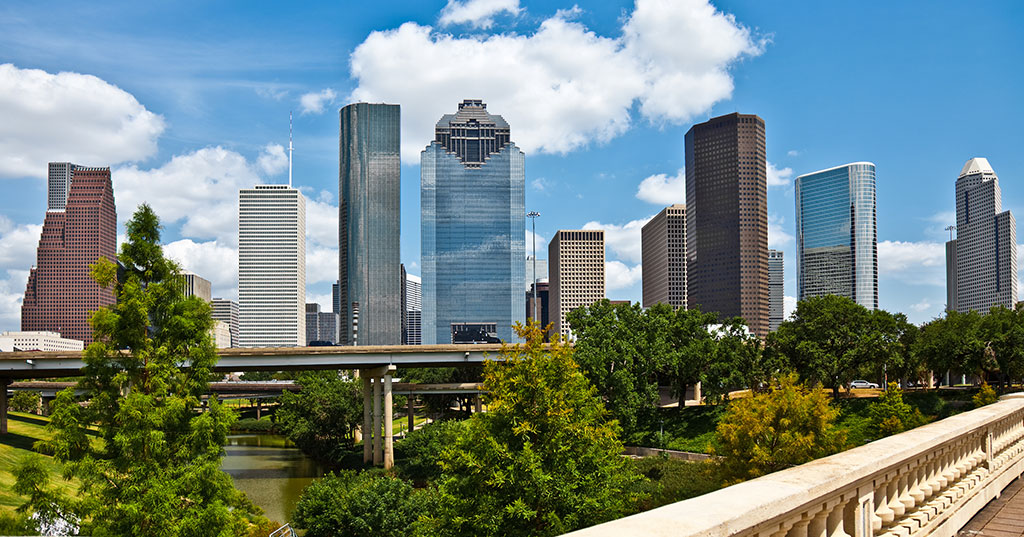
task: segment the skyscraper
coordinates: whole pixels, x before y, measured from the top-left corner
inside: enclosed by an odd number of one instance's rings
[[[740,315],[758,336],[764,337],[768,330],[769,305],[767,239],[765,123],[759,116],[732,113],[693,126],[685,135],[686,190],[687,307],[718,313],[722,319]]]
[[[422,313],[423,344],[452,343],[454,332],[495,333],[497,339],[510,342],[518,341],[512,330],[513,323],[525,321],[522,297],[525,272],[525,156],[511,140],[509,124],[500,116],[489,114],[481,100],[466,100],[459,104],[458,113],[444,115],[436,124],[434,141],[421,153]]]
[[[47,331],[59,333],[63,338],[92,342],[92,329],[88,323],[89,314],[103,306],[114,305],[115,299],[113,288],[101,288],[90,276],[90,266],[101,257],[116,263],[116,210],[109,168],[89,168],[66,163],[57,163],[58,174],[51,164],[48,188],[48,207],[37,251],[37,262],[29,274],[21,312],[21,330],[26,331]]]
[[[641,238],[642,246],[642,285],[643,307],[647,308],[657,303],[664,303],[676,308],[687,306],[686,243],[686,205],[675,204],[664,209],[643,226]]]
[[[306,345],[314,345],[335,344],[338,336],[338,314],[331,312],[324,312],[318,303],[308,303],[305,305]]]
[[[400,109],[399,105],[355,103],[340,109],[339,165],[339,258],[340,315],[341,319],[340,344],[377,345],[401,345],[402,328],[400,257]],[[358,334],[353,332],[355,314],[358,314]]]
[[[566,337],[570,337],[570,330],[565,316],[572,310],[582,306],[589,306],[605,297],[605,249],[603,230],[558,230],[549,244],[549,309],[550,321],[554,323],[553,332]]]
[[[181,276],[183,280],[183,295],[186,297],[196,296],[202,299],[208,303],[212,301],[212,286],[210,281],[193,273],[183,272]]]
[[[857,162],[798,176],[795,183],[798,299],[832,294],[847,297],[869,309],[878,309],[878,267],[876,211],[876,176],[874,163]]]
[[[415,275],[407,274],[405,282],[405,301],[404,306],[406,322],[405,339],[402,344],[411,345],[417,345],[421,344],[422,340],[421,317],[422,313],[422,290],[421,277]]]
[[[212,318],[217,321],[223,322],[227,325],[230,336],[230,347],[239,347],[239,308],[238,304],[230,300],[219,298],[213,298],[211,305],[212,307]]]
[[[251,189],[240,189],[239,197],[239,347],[284,347],[305,345],[305,198],[300,191],[285,184],[257,185]]]
[[[769,324],[769,331],[776,331],[784,318],[784,256],[782,251],[774,250],[769,250],[768,254],[769,272],[770,305]]]
[[[1001,192],[997,176],[986,158],[972,158],[964,166],[956,182],[957,238],[947,244],[947,256],[953,256],[952,263],[946,262],[956,270],[947,272],[948,276],[955,276],[954,280],[947,279],[947,288],[952,299],[946,308],[961,312],[972,311],[987,312],[994,304],[1011,308],[1016,304],[1018,295],[1016,236],[1016,227],[1013,215],[1001,209]]]

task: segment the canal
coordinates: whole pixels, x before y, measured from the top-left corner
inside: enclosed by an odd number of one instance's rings
[[[322,467],[304,454],[283,436],[260,434],[229,435],[222,469],[232,477],[236,487],[246,493],[251,500],[265,511],[265,515],[271,520],[281,523],[290,522],[289,518],[304,487],[323,474]]]

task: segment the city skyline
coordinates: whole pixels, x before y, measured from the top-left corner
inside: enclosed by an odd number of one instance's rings
[[[908,30],[904,21],[919,18],[921,6],[903,5],[881,12],[871,5],[850,13],[831,6],[774,7],[716,2],[709,15],[701,2],[680,2],[672,9],[646,2],[614,2],[570,12],[571,4],[522,2],[515,12],[492,13],[485,29],[483,19],[441,22],[443,3],[407,3],[380,10],[309,4],[284,14],[245,9],[233,26],[201,38],[181,33],[181,27],[204,27],[240,5],[198,6],[193,11],[117,4],[118,18],[104,18],[73,6],[57,10],[26,5],[2,7],[0,82],[27,90],[8,93],[0,109],[12,121],[0,131],[0,148],[32,165],[4,160],[0,173],[11,194],[0,208],[0,243],[7,253],[0,265],[0,329],[17,329],[19,306],[46,205],[45,161],[69,161],[89,166],[111,166],[121,224],[141,201],[149,201],[164,221],[168,253],[188,269],[212,280],[215,296],[237,297],[234,207],[238,188],[285,181],[286,114],[296,110],[296,175],[309,200],[309,301],[327,304],[337,273],[337,192],[330,179],[337,168],[337,109],[357,100],[394,102],[403,106],[402,260],[412,274],[419,273],[418,151],[428,140],[436,115],[464,97],[482,98],[519,128],[517,139],[527,153],[527,209],[538,210],[539,251],[557,229],[588,227],[607,230],[608,297],[640,301],[639,230],[648,218],[678,199],[683,134],[693,123],[734,111],[758,114],[767,121],[769,244],[795,259],[792,181],[796,175],[864,157],[878,166],[879,306],[922,322],[940,314],[945,300],[943,228],[955,222],[952,178],[968,158],[987,157],[1007,185],[1020,179],[1024,167],[1012,121],[1023,109],[1013,96],[1022,81],[1015,64],[1022,39],[1012,30],[1022,17],[1021,7],[1009,2],[974,6],[930,6],[926,22]],[[486,51],[507,47],[543,52],[541,36],[571,41],[580,58],[600,63],[603,72],[560,70],[534,60],[497,64],[515,81],[532,67],[539,83],[489,84],[453,75],[448,86],[420,85],[427,67],[405,71],[403,84],[388,84],[390,72],[372,69],[374,57],[406,48],[451,59],[445,73],[473,57],[447,56],[447,36],[468,53],[500,61]],[[695,71],[681,74],[688,81],[707,71],[722,74],[700,99],[680,88],[677,101],[658,99],[658,76],[668,80],[681,62],[643,47],[639,36],[660,34],[650,15],[654,9],[666,23],[700,22],[720,46],[713,55],[691,57]],[[595,90],[592,110],[553,92],[533,112],[515,99],[540,87],[572,89],[572,81]],[[967,17],[993,29],[983,44],[944,30]],[[886,81],[896,92],[866,92],[833,84],[838,76]],[[838,46],[827,37],[855,25],[883,38]],[[986,83],[966,90],[953,82],[966,64],[987,74]],[[27,112],[32,97],[59,103],[51,118]],[[86,138],[78,134],[88,118],[114,125]],[[1003,209],[1021,210],[1024,192],[1007,188]],[[787,296],[796,297],[795,262],[785,267]],[[632,61],[640,56],[657,68],[634,77]],[[64,21],[69,33],[57,37],[42,29]],[[819,137],[825,118],[846,128]],[[605,83],[602,75],[638,82],[636,87]],[[891,116],[906,119],[896,126],[878,129]],[[687,43],[700,44],[699,37],[683,31]],[[87,96],[109,105],[90,108]]]

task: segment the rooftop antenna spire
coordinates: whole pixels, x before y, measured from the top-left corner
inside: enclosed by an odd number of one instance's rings
[[[289,144],[288,148],[289,154],[289,159],[288,163],[289,167],[288,183],[289,187],[292,187],[292,155],[293,151],[292,130],[292,113],[290,110],[289,115]]]

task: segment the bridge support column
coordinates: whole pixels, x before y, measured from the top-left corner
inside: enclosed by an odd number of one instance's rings
[[[415,397],[413,394],[409,394],[407,398],[408,411],[408,431],[411,433],[415,428],[415,420],[414,407]]]
[[[482,411],[482,399],[480,394],[476,394],[474,397],[474,412],[477,413],[481,413]]]
[[[383,461],[381,439],[381,409],[382,385],[381,378],[378,376],[373,384],[373,422],[372,426],[373,444],[373,465],[380,465]]]
[[[11,382],[11,380],[6,378],[0,378],[0,434],[8,434],[8,410],[7,387]]]
[[[371,397],[372,387],[371,378],[364,373],[361,374],[363,386],[363,424],[362,428],[363,444],[363,454],[364,464],[372,462],[372,441],[373,437],[371,419]]]
[[[393,437],[393,405],[392,382],[392,371],[390,370],[383,376],[384,402],[384,431],[383,460],[385,469],[391,469],[394,464]]]

